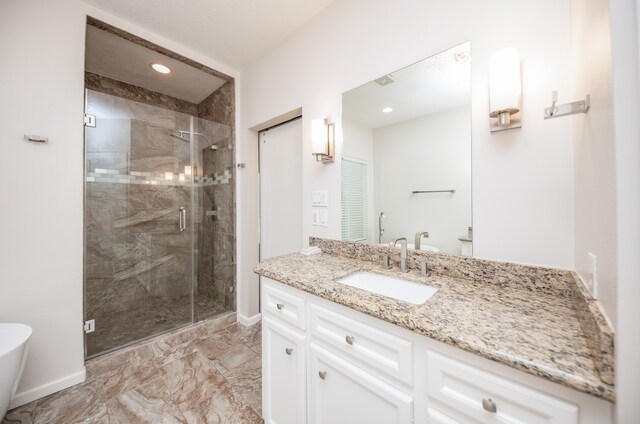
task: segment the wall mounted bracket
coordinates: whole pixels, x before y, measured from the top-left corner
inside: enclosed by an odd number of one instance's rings
[[[556,105],[558,97],[558,91],[552,91],[552,102],[551,106],[544,109],[544,120],[581,113],[586,113],[590,107],[590,96],[588,93],[584,100],[558,105]]]

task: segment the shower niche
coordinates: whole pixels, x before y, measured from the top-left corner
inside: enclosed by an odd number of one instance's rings
[[[216,315],[235,310],[236,301],[235,220],[235,179],[234,82],[232,78],[89,17],[87,28],[87,45],[85,83],[86,92],[85,113],[92,117],[85,126],[84,290],[85,320],[95,322],[94,330],[85,335],[85,357],[93,357]],[[151,66],[156,62],[170,68],[170,74],[159,74]]]

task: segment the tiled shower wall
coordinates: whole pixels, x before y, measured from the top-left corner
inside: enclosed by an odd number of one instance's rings
[[[235,201],[234,184],[224,183],[203,187],[203,206],[206,211],[215,211],[215,218],[205,216],[203,228],[203,242],[202,251],[206,253],[201,255],[198,278],[198,292],[212,299],[224,299],[224,307],[235,310]],[[234,83],[230,80],[197,105],[198,115],[202,119],[198,122],[207,126],[215,122],[226,125],[231,131],[227,140],[221,139],[216,142],[217,151],[205,150],[203,158],[204,175],[224,172],[224,177],[235,181],[234,134],[235,113],[234,102]]]
[[[168,102],[160,102],[163,108],[124,99],[128,90],[119,90],[118,97],[103,93],[88,91],[88,111],[98,116],[97,128],[88,128],[86,148],[85,265],[86,319],[96,319],[96,331],[87,336],[87,354],[91,355],[191,322],[192,267],[197,290],[196,315],[200,317],[235,308],[234,141],[232,126],[193,118],[193,130],[204,134],[219,147],[217,151],[207,149],[204,139],[196,137],[194,147],[194,189],[190,188],[188,175],[181,181],[186,166],[190,165],[189,144],[168,136],[172,131],[190,129],[191,116],[165,108]],[[190,231],[180,232],[178,228],[178,210],[183,205],[188,211],[188,223],[194,227],[193,238]],[[233,108],[232,105],[215,105],[214,110]],[[105,77],[92,78],[104,87]],[[195,256],[191,262],[192,242]]]

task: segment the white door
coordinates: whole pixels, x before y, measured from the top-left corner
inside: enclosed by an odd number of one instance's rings
[[[260,172],[260,256],[261,260],[275,256],[296,252],[302,250],[302,119],[297,119],[285,124],[260,132],[259,136]]]
[[[411,424],[413,419],[413,398],[409,395],[384,382],[343,359],[313,343],[310,347],[309,387],[310,393],[309,400],[310,424]]]
[[[306,422],[306,378],[304,338],[293,330],[288,328],[269,317],[264,317],[262,326],[263,338],[263,370],[263,413],[266,424],[301,424]]]

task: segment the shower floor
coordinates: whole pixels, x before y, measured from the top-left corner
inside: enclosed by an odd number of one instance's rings
[[[140,307],[118,312],[108,313],[95,317],[95,331],[86,335],[86,356],[90,358],[169,331],[191,323],[191,315],[190,296],[168,298],[164,297],[148,297]],[[195,306],[196,321],[200,321],[228,311],[222,301],[214,301],[202,295],[196,295]]]

